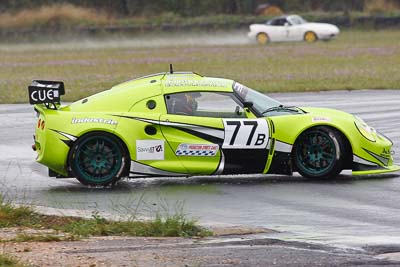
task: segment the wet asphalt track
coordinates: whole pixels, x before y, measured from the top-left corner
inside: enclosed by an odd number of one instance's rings
[[[0,105],[0,119],[2,123],[0,130],[0,177],[1,193],[14,201],[64,209],[79,209],[104,211],[111,214],[136,214],[145,216],[160,211],[174,213],[181,208],[191,217],[198,218],[202,224],[242,225],[268,227],[283,232],[271,236],[289,240],[312,241],[326,243],[330,245],[358,247],[388,244],[400,244],[400,173],[369,177],[361,177],[355,178],[345,174],[333,181],[307,181],[296,175],[292,177],[281,176],[199,177],[184,179],[144,179],[123,181],[116,188],[110,189],[88,188],[82,186],[74,179],[57,180],[47,177],[47,169],[34,162],[35,154],[31,149],[32,136],[36,121],[32,107],[25,105]],[[366,90],[337,92],[270,94],[287,105],[330,107],[337,108],[358,115],[392,139],[395,145],[393,149],[399,153],[394,156],[396,162],[400,162],[400,91],[390,90]]]

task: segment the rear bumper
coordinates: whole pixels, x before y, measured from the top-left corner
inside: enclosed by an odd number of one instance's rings
[[[249,31],[248,34],[247,34],[250,39],[255,39],[256,38],[257,32]]]

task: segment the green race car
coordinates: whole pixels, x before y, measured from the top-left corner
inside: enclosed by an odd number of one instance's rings
[[[397,171],[400,167],[393,164],[391,140],[370,127],[359,117],[334,109],[288,106],[232,80],[206,77],[190,72],[171,72],[152,75],[132,80],[66,106],[60,105],[60,96],[64,94],[64,83],[54,81],[34,81],[29,88],[29,98],[37,113],[38,120],[32,148],[38,152],[37,161],[49,168],[49,175],[55,177],[75,177],[84,185],[110,185],[125,177],[183,176],[237,174],[283,174],[290,175],[295,171],[308,178],[329,178],[337,176],[343,169],[350,169],[354,175],[374,174]]]

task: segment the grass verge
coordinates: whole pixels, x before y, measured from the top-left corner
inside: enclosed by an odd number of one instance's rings
[[[0,253],[0,266],[3,267],[23,267],[26,266],[22,264],[16,259],[14,257],[4,253]]]
[[[80,239],[74,236],[63,236],[52,234],[34,234],[18,233],[16,237],[9,240],[11,242],[51,242],[68,241],[72,241]]]
[[[11,241],[40,241],[45,242],[67,240],[75,240],[81,237],[118,235],[131,236],[164,237],[181,237],[206,236],[212,234],[207,230],[198,226],[194,220],[190,220],[179,214],[165,217],[167,218],[157,217],[151,221],[110,221],[94,213],[91,219],[87,219],[74,217],[67,217],[43,215],[35,212],[29,207],[26,206],[16,207],[0,198],[0,228],[9,227],[27,227],[35,229],[51,229],[69,234],[68,236],[60,237],[58,235],[48,234],[37,235],[21,234]]]
[[[22,267],[25,265],[20,264],[15,258],[7,254],[1,253],[0,256],[0,266],[3,267]]]

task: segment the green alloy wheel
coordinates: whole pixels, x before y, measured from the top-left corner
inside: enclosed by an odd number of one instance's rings
[[[337,176],[342,170],[345,153],[344,143],[342,139],[343,137],[336,131],[330,128],[321,126],[310,129],[300,135],[295,145],[293,155],[294,159],[294,163],[298,172],[302,175],[309,178],[329,178]]]
[[[70,166],[73,173],[82,184],[89,185],[99,185],[106,186],[110,184],[113,184],[119,180],[128,165],[127,154],[125,147],[122,144],[115,136],[107,133],[98,132],[94,132],[81,137],[71,150],[70,159]]]

